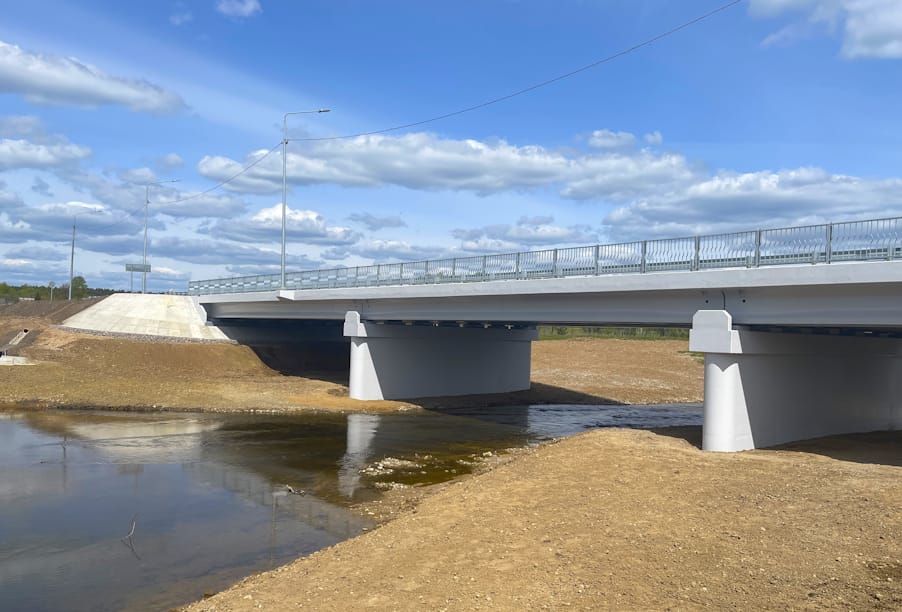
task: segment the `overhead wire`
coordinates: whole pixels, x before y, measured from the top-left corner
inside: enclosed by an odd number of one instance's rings
[[[516,91],[467,107],[422,120],[377,130],[337,136],[289,139],[290,142],[311,142],[348,139],[365,136],[376,135],[424,125],[464,114],[496,104],[534,91],[610,62],[648,46],[679,32],[743,2],[745,0],[732,0],[708,12],[683,23],[655,36],[615,53],[568,72],[548,79]]]
[[[255,160],[213,186],[189,196],[165,202],[168,205],[194,200],[219,189],[235,180],[265,160],[285,142],[316,142],[351,139],[361,137],[382,134],[429,124],[482,109],[540,89],[613,61],[649,46],[704,21],[745,1],[746,0],[732,0],[659,34],[644,40],[629,47],[565,73],[555,76],[521,89],[463,108],[421,120],[393,126],[382,129],[335,136],[300,138],[282,140]],[[135,215],[141,209],[126,214],[125,218]]]

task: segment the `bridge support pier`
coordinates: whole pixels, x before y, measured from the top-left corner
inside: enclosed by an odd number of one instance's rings
[[[359,312],[351,311],[346,314],[344,333],[351,341],[349,389],[351,398],[364,400],[405,399],[418,397],[508,392],[528,389],[530,385],[531,357],[531,342],[537,338],[537,329],[478,328],[466,327],[459,328],[424,325],[383,324],[362,321]]]
[[[787,442],[829,435],[902,428],[902,340],[891,338],[804,334],[776,333],[733,329],[731,314],[724,310],[708,310],[695,313],[690,337],[690,350],[705,353],[705,393],[703,439],[703,450],[730,452],[768,446]]]

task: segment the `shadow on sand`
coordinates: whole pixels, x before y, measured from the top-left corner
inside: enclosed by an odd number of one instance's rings
[[[766,451],[783,451],[815,454],[842,461],[860,463],[902,467],[902,431],[878,431],[866,433],[837,435],[788,443],[762,449]],[[700,450],[702,443],[702,428],[698,426],[689,427],[672,427],[651,430],[657,434],[684,440]]]

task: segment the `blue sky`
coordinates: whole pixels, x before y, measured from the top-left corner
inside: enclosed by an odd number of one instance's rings
[[[281,124],[283,112],[327,107],[331,113],[290,116],[288,269],[328,267],[696,234],[827,221],[902,215],[902,148],[898,147],[902,94],[902,3],[897,0],[746,0],[656,43],[527,94],[447,119],[374,136],[329,140],[302,140],[368,132],[435,117],[531,86],[633,46],[723,5],[727,0],[461,0],[453,2],[305,0],[193,0],[146,2],[37,0],[6,4],[0,27],[0,282],[67,282],[73,218],[77,226],[75,270],[93,286],[129,289],[125,264],[142,261],[145,183],[178,180],[149,188],[149,290],[185,289],[187,280],[279,271],[281,225]],[[276,151],[221,189],[207,191],[276,146]]]

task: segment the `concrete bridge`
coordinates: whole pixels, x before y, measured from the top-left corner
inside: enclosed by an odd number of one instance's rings
[[[305,272],[290,275],[284,289],[278,275],[191,282],[189,291],[212,320],[233,337],[265,333],[284,338],[283,321],[308,322],[291,326],[296,338],[320,347],[343,341],[350,344],[350,395],[359,399],[389,399],[513,391],[529,388],[531,344],[538,324],[672,326],[690,327],[690,350],[705,353],[705,419],[703,445],[706,450],[734,451],[831,434],[899,428],[902,423],[902,224],[902,219],[878,220],[569,249]],[[280,323],[247,331],[248,320]]]

